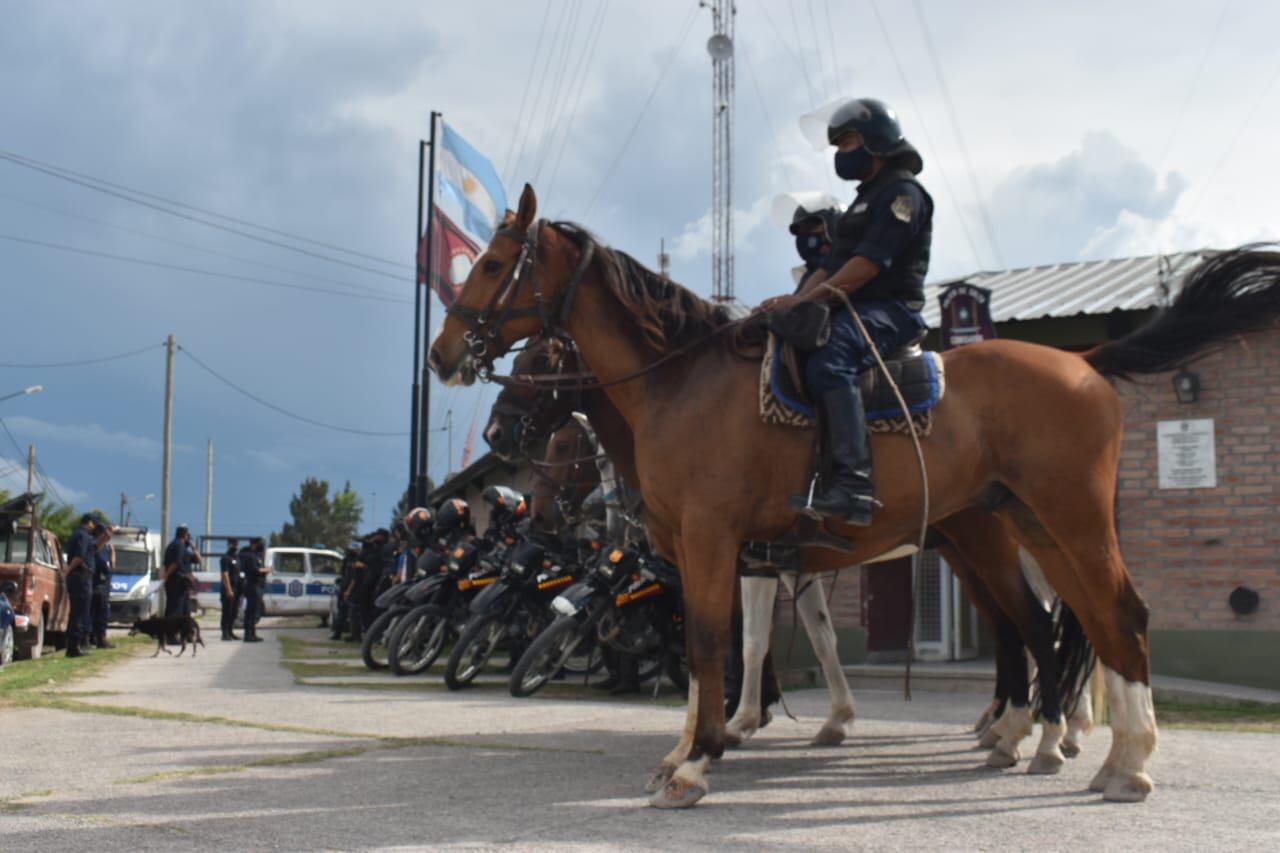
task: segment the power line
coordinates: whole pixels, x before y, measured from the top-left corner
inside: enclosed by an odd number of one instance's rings
[[[665,63],[641,109],[622,144],[618,148],[614,158],[606,169],[597,188],[583,214],[584,220],[588,217],[605,186],[620,162],[641,124],[648,110],[686,40],[698,11],[698,7],[693,5],[674,46],[669,53]]]
[[[1001,249],[987,211],[985,201],[968,150],[947,84],[919,0],[912,0],[912,7],[920,27],[933,70],[939,86],[950,122],[964,161],[969,182],[975,198],[981,220],[989,243],[1001,268],[1006,266]]]
[[[563,1],[560,5],[559,14],[553,27],[552,41],[547,51],[540,73],[535,72],[538,81],[534,84],[534,99],[530,106],[530,111],[523,126],[516,129],[520,136],[517,159],[513,165],[513,176],[519,173],[521,163],[525,158],[531,138],[535,118],[541,114],[539,108],[542,101],[551,68],[555,63],[562,37],[566,29],[565,24],[570,4]]]
[[[783,156],[777,135],[752,63],[750,58],[750,54],[740,42],[737,49],[743,58],[761,109],[777,161],[785,174],[788,185],[795,186],[794,177]]]
[[[833,22],[829,0],[823,0],[829,44],[831,53],[834,87],[837,94],[839,93],[841,83],[839,73],[839,53],[836,47]]]
[[[1197,92],[1201,78],[1209,57],[1216,43],[1231,5],[1231,0],[1226,0],[1218,16],[1213,30],[1189,83],[1184,89],[1184,96],[1171,130],[1167,136],[1165,146],[1158,163],[1156,174],[1158,179],[1176,142],[1189,106]]]
[[[142,348],[107,356],[73,361],[46,363],[8,363],[0,364],[0,368],[9,369],[44,369],[78,367],[103,363],[118,360],[152,352],[159,347],[163,347],[166,345],[162,342]]]
[[[228,233],[304,255],[399,281],[403,279],[403,275],[354,263],[224,225],[170,208],[108,187],[105,182],[92,183],[77,177],[45,167],[0,150],[0,158],[21,167],[30,169],[86,188],[101,193]]]
[[[280,266],[255,259],[166,237],[143,230],[76,213],[4,193],[0,193],[0,198],[69,218],[96,224],[171,245],[237,261],[243,263],[292,274],[319,281],[323,281],[352,289],[383,295],[392,295],[386,289],[330,278],[294,268]]]
[[[827,63],[825,53],[819,33],[819,28],[814,8],[814,0],[807,0],[806,4],[816,57],[825,98],[829,100],[833,98],[833,90],[831,85],[835,78],[834,73],[828,75]]]
[[[53,496],[56,501],[61,504],[68,504],[47,474],[37,459],[35,465],[36,478],[40,481],[45,491]],[[4,420],[0,417],[0,426],[6,434],[13,445],[19,458],[25,456],[24,451]]]
[[[412,265],[347,248],[328,242],[310,238],[218,212],[113,182],[65,167],[32,158],[13,152],[0,150],[0,156],[30,168],[41,167],[59,172],[119,190],[181,208],[201,213],[233,223],[250,227],[279,236],[354,256],[409,270],[413,269]]]
[[[516,149],[516,140],[523,125],[528,97],[532,84],[534,72],[537,67],[542,45],[550,15],[553,0],[546,0],[542,21],[535,44],[529,71],[525,78],[525,84],[514,128],[504,162],[502,175],[504,184],[511,182],[513,164],[512,156]]]
[[[777,44],[787,53],[800,71],[802,78],[806,78],[806,85],[808,82],[804,64],[799,55],[791,47],[783,36],[779,27],[770,14],[765,0],[759,0],[757,6],[774,32]],[[814,98],[811,87],[809,87],[810,100]]]
[[[184,354],[198,366],[227,386],[244,396],[263,406],[292,419],[322,428],[350,434],[381,437],[401,437],[408,436],[409,432],[386,432],[358,429],[327,423],[296,413],[270,402],[251,392],[219,373],[197,357],[186,347],[179,345],[177,349]]]
[[[798,55],[804,78],[811,102],[816,102],[818,98],[817,92],[813,86],[812,79],[805,56],[804,41],[800,34],[800,30],[795,5],[796,0],[790,0],[788,7],[798,50]]]
[[[612,0],[605,0],[599,7],[593,30],[589,38],[590,48],[583,54],[583,60],[577,70],[577,89],[573,96],[567,120],[563,122],[564,128],[548,182],[546,193],[549,199],[556,182],[562,160],[579,108],[588,77],[588,73],[599,45],[600,37]]]
[[[940,160],[940,149],[933,143],[924,120],[924,115],[917,101],[886,25],[875,0],[871,0],[870,4],[882,35],[903,87],[920,123],[921,132],[926,145]],[[965,240],[973,256],[976,267],[982,270],[983,264],[974,239],[960,205],[959,197],[950,183],[946,169],[939,168],[939,173],[946,192],[952,203]]]
[[[571,20],[570,27],[562,47],[560,60],[553,80],[548,103],[545,113],[547,118],[543,132],[535,149],[533,176],[533,183],[538,183],[545,164],[560,128],[560,121],[563,111],[564,103],[567,98],[564,88],[576,38],[577,38],[581,0],[571,0],[568,13]],[[584,33],[584,38],[589,37],[589,26]]]
[[[396,304],[412,304],[412,300],[325,288],[209,270],[105,252],[0,233],[0,239],[70,253],[102,258],[175,271],[241,282],[281,288]]]

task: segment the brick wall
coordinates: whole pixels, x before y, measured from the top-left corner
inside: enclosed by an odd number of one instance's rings
[[[1280,493],[1273,484],[1280,469],[1280,333],[1252,337],[1196,365],[1192,369],[1201,376],[1201,394],[1197,404],[1178,404],[1167,373],[1140,384],[1119,383],[1117,387],[1126,408],[1126,430],[1120,466],[1118,513],[1122,552],[1134,580],[1151,607],[1153,629],[1280,629]],[[1195,418],[1214,418],[1218,488],[1159,490],[1158,486],[1156,421]],[[1253,616],[1237,618],[1226,603],[1230,591],[1241,584],[1259,591],[1262,604]]]

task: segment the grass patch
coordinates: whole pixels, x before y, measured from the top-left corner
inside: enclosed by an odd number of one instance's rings
[[[1243,701],[1226,703],[1193,702],[1157,698],[1155,705],[1159,725],[1164,727],[1275,733],[1280,733],[1280,705],[1275,705]]]
[[[56,685],[61,685],[96,674],[112,664],[134,656],[138,651],[155,641],[143,636],[113,636],[112,640],[116,647],[112,649],[95,649],[88,655],[77,658],[67,658],[64,653],[50,653],[36,660],[14,662],[0,673],[0,700],[11,699],[23,693]]]
[[[324,640],[318,639],[311,640],[285,635],[279,635],[277,639],[281,647],[282,657],[287,658],[305,658],[319,656],[359,659],[360,649],[359,645],[341,641]]]
[[[173,771],[166,771],[118,780],[115,784],[144,784],[154,782],[229,774],[259,768],[317,763],[337,758],[358,756],[380,747],[368,746],[361,746],[309,751],[300,753],[272,756],[238,765],[216,765]]]
[[[296,682],[300,679],[321,676],[367,677],[383,674],[374,672],[364,667],[357,667],[349,665],[333,663],[318,663],[302,661],[281,661],[281,665],[292,673]]]
[[[24,801],[33,798],[40,798],[52,796],[55,791],[46,789],[28,792],[8,797],[0,798],[0,813],[10,813],[19,812],[33,807],[37,804],[24,802]]]

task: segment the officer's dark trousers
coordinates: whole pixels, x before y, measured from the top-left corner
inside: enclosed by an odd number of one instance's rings
[[[168,617],[189,615],[189,603],[190,587],[185,578],[172,579],[165,583],[166,602],[164,616]]]
[[[246,638],[256,636],[256,624],[261,615],[263,602],[262,603],[263,589],[261,585],[253,583],[247,583],[243,591],[245,604],[245,610],[243,634]]]
[[[349,601],[342,599],[340,588],[334,594],[338,597],[335,616],[331,629],[333,638],[340,638],[347,628],[350,606]]]
[[[809,355],[805,369],[805,386],[811,400],[818,402],[827,391],[855,385],[858,374],[876,364],[871,349],[846,309],[842,306],[832,312],[832,327],[830,340],[825,346]],[[927,328],[918,313],[910,311],[901,301],[868,301],[854,305],[882,357],[887,359],[890,353],[911,342]]]
[[[95,584],[93,588],[91,609],[92,613],[92,625],[91,636],[97,638],[105,638],[107,632],[110,614],[110,578],[104,583]]]
[[[234,625],[237,614],[244,598],[239,592],[234,592],[228,596],[225,591],[222,598],[221,631],[224,638],[233,633]]]
[[[91,623],[92,578],[89,572],[82,568],[71,573],[65,578],[70,602],[70,609],[67,632],[68,645],[85,645]]]

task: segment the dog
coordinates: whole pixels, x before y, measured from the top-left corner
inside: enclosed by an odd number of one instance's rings
[[[140,633],[157,639],[158,645],[153,657],[157,657],[161,650],[168,654],[174,654],[167,647],[167,640],[174,635],[181,639],[181,648],[177,656],[182,656],[189,642],[195,658],[198,646],[204,646],[199,626],[195,619],[190,616],[158,616],[136,621],[129,632],[129,636],[134,636]]]

